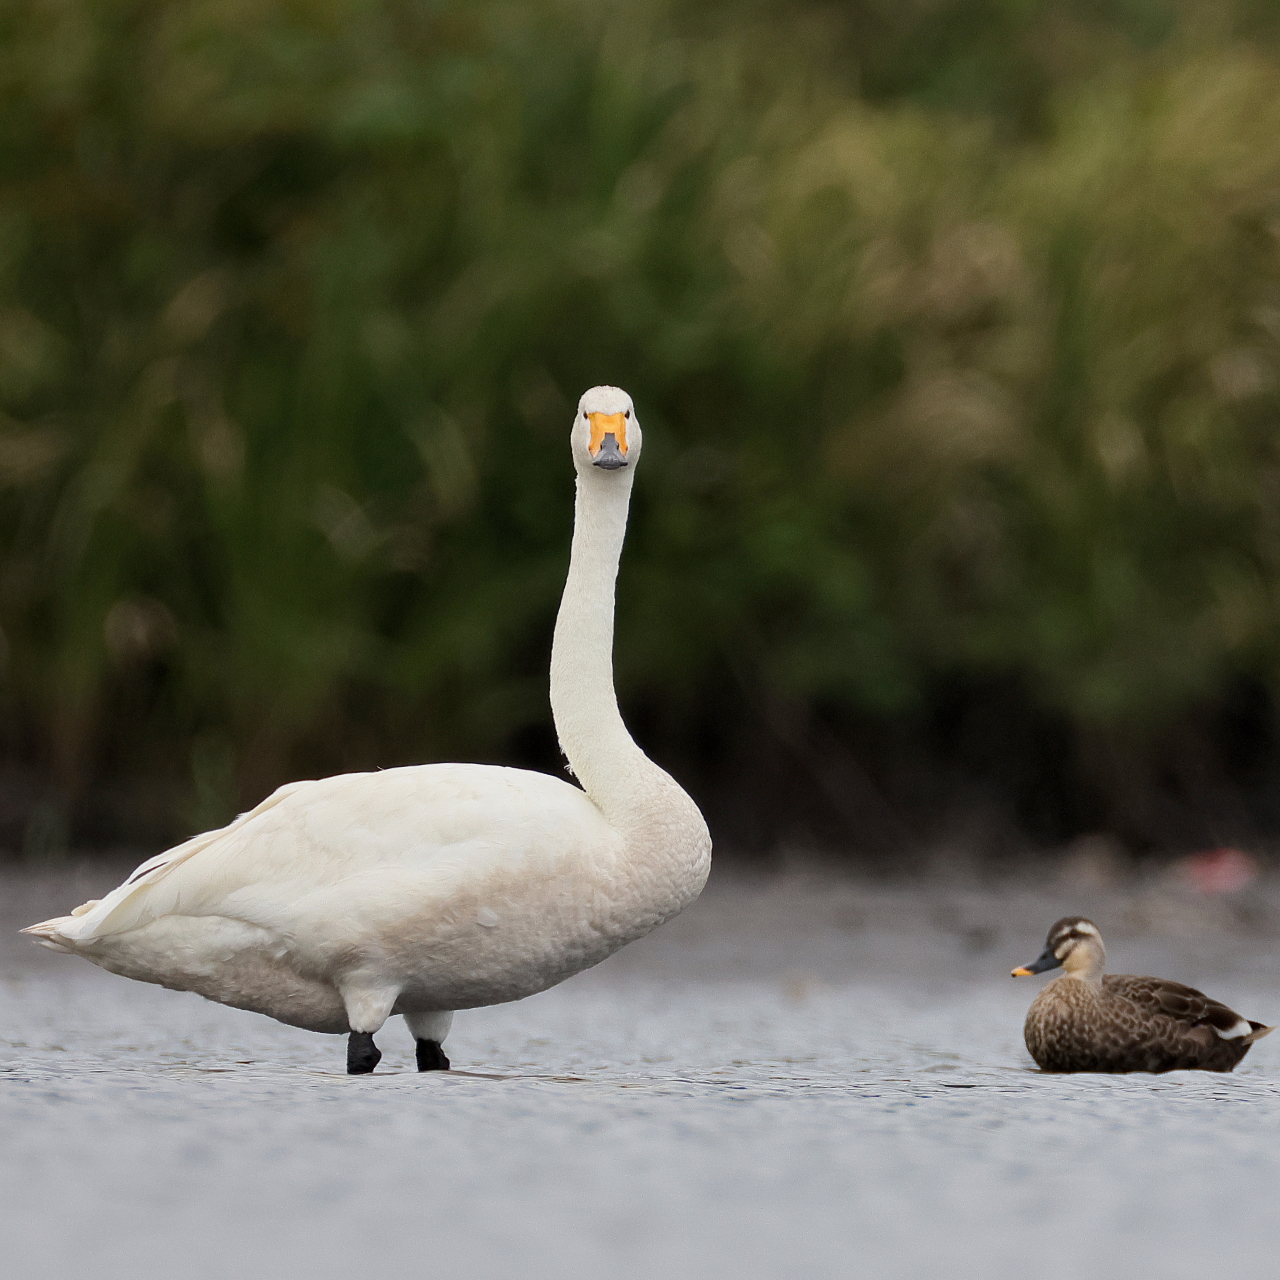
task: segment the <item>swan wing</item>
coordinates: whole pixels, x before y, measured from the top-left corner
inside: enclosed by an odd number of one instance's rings
[[[313,781],[299,781],[282,786],[250,810],[240,815],[225,827],[202,833],[143,862],[115,889],[100,900],[92,900],[76,908],[67,916],[53,918],[25,928],[19,932],[35,936],[36,940],[59,950],[73,949],[61,944],[82,942],[135,928],[160,914],[146,912],[147,891],[174,869],[202,851],[232,840],[235,834],[301,790],[314,785]]]
[[[43,942],[75,948],[147,925],[162,917],[220,915],[287,934],[308,917],[344,921],[343,933],[357,934],[369,909],[381,914],[389,903],[412,896],[415,910],[423,909],[422,894],[444,900],[459,887],[479,884],[523,861],[532,873],[587,843],[607,840],[613,835],[596,808],[580,790],[554,777],[529,771],[477,765],[425,765],[289,784],[222,829],[202,834],[144,863],[101,901],[26,930]]]

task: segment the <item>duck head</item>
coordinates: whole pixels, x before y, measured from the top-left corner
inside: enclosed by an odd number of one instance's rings
[[[641,445],[641,433],[631,397],[624,390],[609,386],[597,386],[584,393],[579,402],[572,435],[574,459],[580,472],[598,469],[605,472],[622,470],[633,466],[638,458]]]
[[[1066,917],[1055,923],[1049,931],[1044,950],[1038,958],[1029,964],[1013,969],[1011,976],[1027,976],[1047,971],[1062,966],[1068,975],[1100,982],[1106,959],[1105,949],[1098,929],[1092,922],[1082,917]]]

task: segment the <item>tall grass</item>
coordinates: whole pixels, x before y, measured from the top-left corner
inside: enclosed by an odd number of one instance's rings
[[[551,619],[566,561],[573,482],[565,445],[572,404],[586,385],[617,381],[636,395],[648,446],[621,586],[618,669],[623,698],[657,748],[700,762],[705,786],[736,784],[725,744],[762,722],[790,743],[846,716],[918,723],[949,678],[1013,680],[1075,736],[1109,822],[1126,813],[1128,779],[1157,767],[1167,732],[1242,676],[1275,688],[1280,567],[1280,48],[1265,5],[1143,3],[722,4],[341,0],[280,3],[5,0],[0,12],[0,506],[7,752],[49,788],[24,822],[28,847],[57,842],[67,815],[104,832],[162,833],[217,822],[290,775],[445,757],[547,758],[545,671]],[[89,818],[86,796],[114,797],[120,811]]]

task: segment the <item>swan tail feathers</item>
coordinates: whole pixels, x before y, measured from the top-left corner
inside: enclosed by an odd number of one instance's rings
[[[74,909],[71,915],[40,923],[22,931],[32,935],[38,943],[60,950],[73,952],[94,941],[138,929],[167,914],[178,912],[183,904],[182,889],[170,879],[171,873],[203,850],[219,843],[295,793],[314,784],[309,780],[285,784],[253,809],[239,816],[224,828],[203,833],[142,863],[123,883],[100,900],[94,900]]]
[[[31,936],[37,944],[53,950],[65,953],[74,953],[75,947],[72,941],[63,934],[63,928],[74,923],[72,915],[50,919],[22,929],[21,933]]]

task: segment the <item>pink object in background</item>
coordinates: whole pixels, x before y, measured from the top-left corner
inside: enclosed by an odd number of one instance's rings
[[[1231,893],[1244,887],[1257,877],[1258,871],[1257,859],[1236,848],[1220,848],[1187,856],[1176,864],[1180,876],[1197,891],[1211,895]]]

